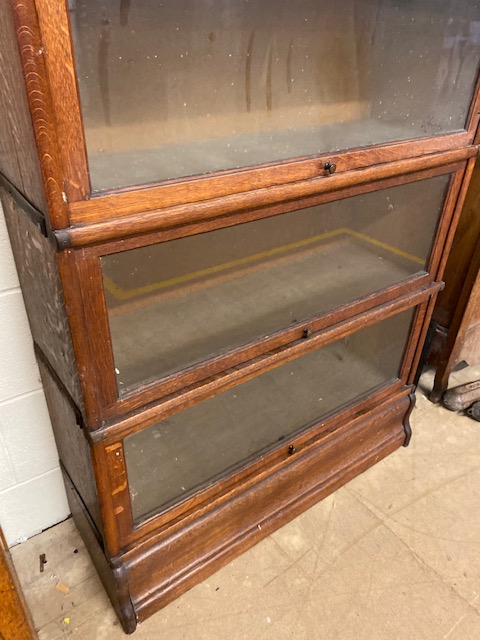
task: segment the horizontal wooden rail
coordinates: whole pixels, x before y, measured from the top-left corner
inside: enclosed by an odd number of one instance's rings
[[[117,238],[125,238],[195,222],[203,221],[217,217],[263,207],[277,203],[298,200],[317,194],[343,190],[358,184],[382,180],[467,160],[478,155],[478,147],[470,146],[465,148],[371,167],[312,179],[295,183],[276,186],[209,200],[195,204],[180,205],[154,211],[145,212],[126,217],[114,218],[99,222],[76,226],[55,232],[59,248],[81,247],[113,240]]]

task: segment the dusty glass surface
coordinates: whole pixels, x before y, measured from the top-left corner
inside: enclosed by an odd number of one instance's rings
[[[294,434],[397,377],[404,350],[412,316],[409,310],[263,374],[128,437],[123,441],[134,521],[137,521],[190,494],[198,487],[210,482],[234,467]]]
[[[77,0],[68,3],[93,190],[102,190],[212,172],[384,142],[434,135],[464,129],[473,92],[480,55],[480,2],[473,0],[274,0],[134,0]]]
[[[227,350],[288,327],[346,302],[380,290],[424,270],[449,180],[449,174],[286,214],[103,257],[102,264],[112,343],[120,393],[143,382],[161,377]]]

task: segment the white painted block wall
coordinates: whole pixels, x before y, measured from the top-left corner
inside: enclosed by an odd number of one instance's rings
[[[32,340],[3,214],[0,206],[0,523],[9,546],[65,519],[69,511],[58,461],[58,457],[38,369],[34,355]]]

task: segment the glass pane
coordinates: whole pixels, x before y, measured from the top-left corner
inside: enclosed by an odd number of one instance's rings
[[[128,437],[124,441],[125,455],[134,520],[138,520],[186,496],[202,485],[295,433],[303,430],[326,416],[397,377],[412,317],[410,310],[405,312],[263,374]]]
[[[343,303],[377,291],[424,270],[449,180],[449,174],[425,180],[240,225],[103,257],[102,262],[113,349],[120,391],[151,379],[161,377],[224,351],[285,328]]]
[[[480,2],[469,0],[360,0],[274,0],[135,0],[69,0],[74,48],[93,190],[101,190],[217,171],[396,140],[433,135],[463,129],[473,92],[480,52]]]

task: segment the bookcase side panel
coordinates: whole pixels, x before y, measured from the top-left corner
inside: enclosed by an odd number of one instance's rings
[[[13,199],[5,191],[1,190],[2,202],[16,265],[34,341],[53,368],[79,410],[83,411],[83,402],[73,349],[64,298],[58,270],[55,249],[48,239],[44,237],[38,228],[17,205]]]
[[[0,75],[0,172],[34,205],[46,215],[47,208],[40,166],[26,92],[14,24],[9,2],[1,2],[0,7],[0,23],[2,27],[2,37],[0,41],[0,67],[3,71]]]

